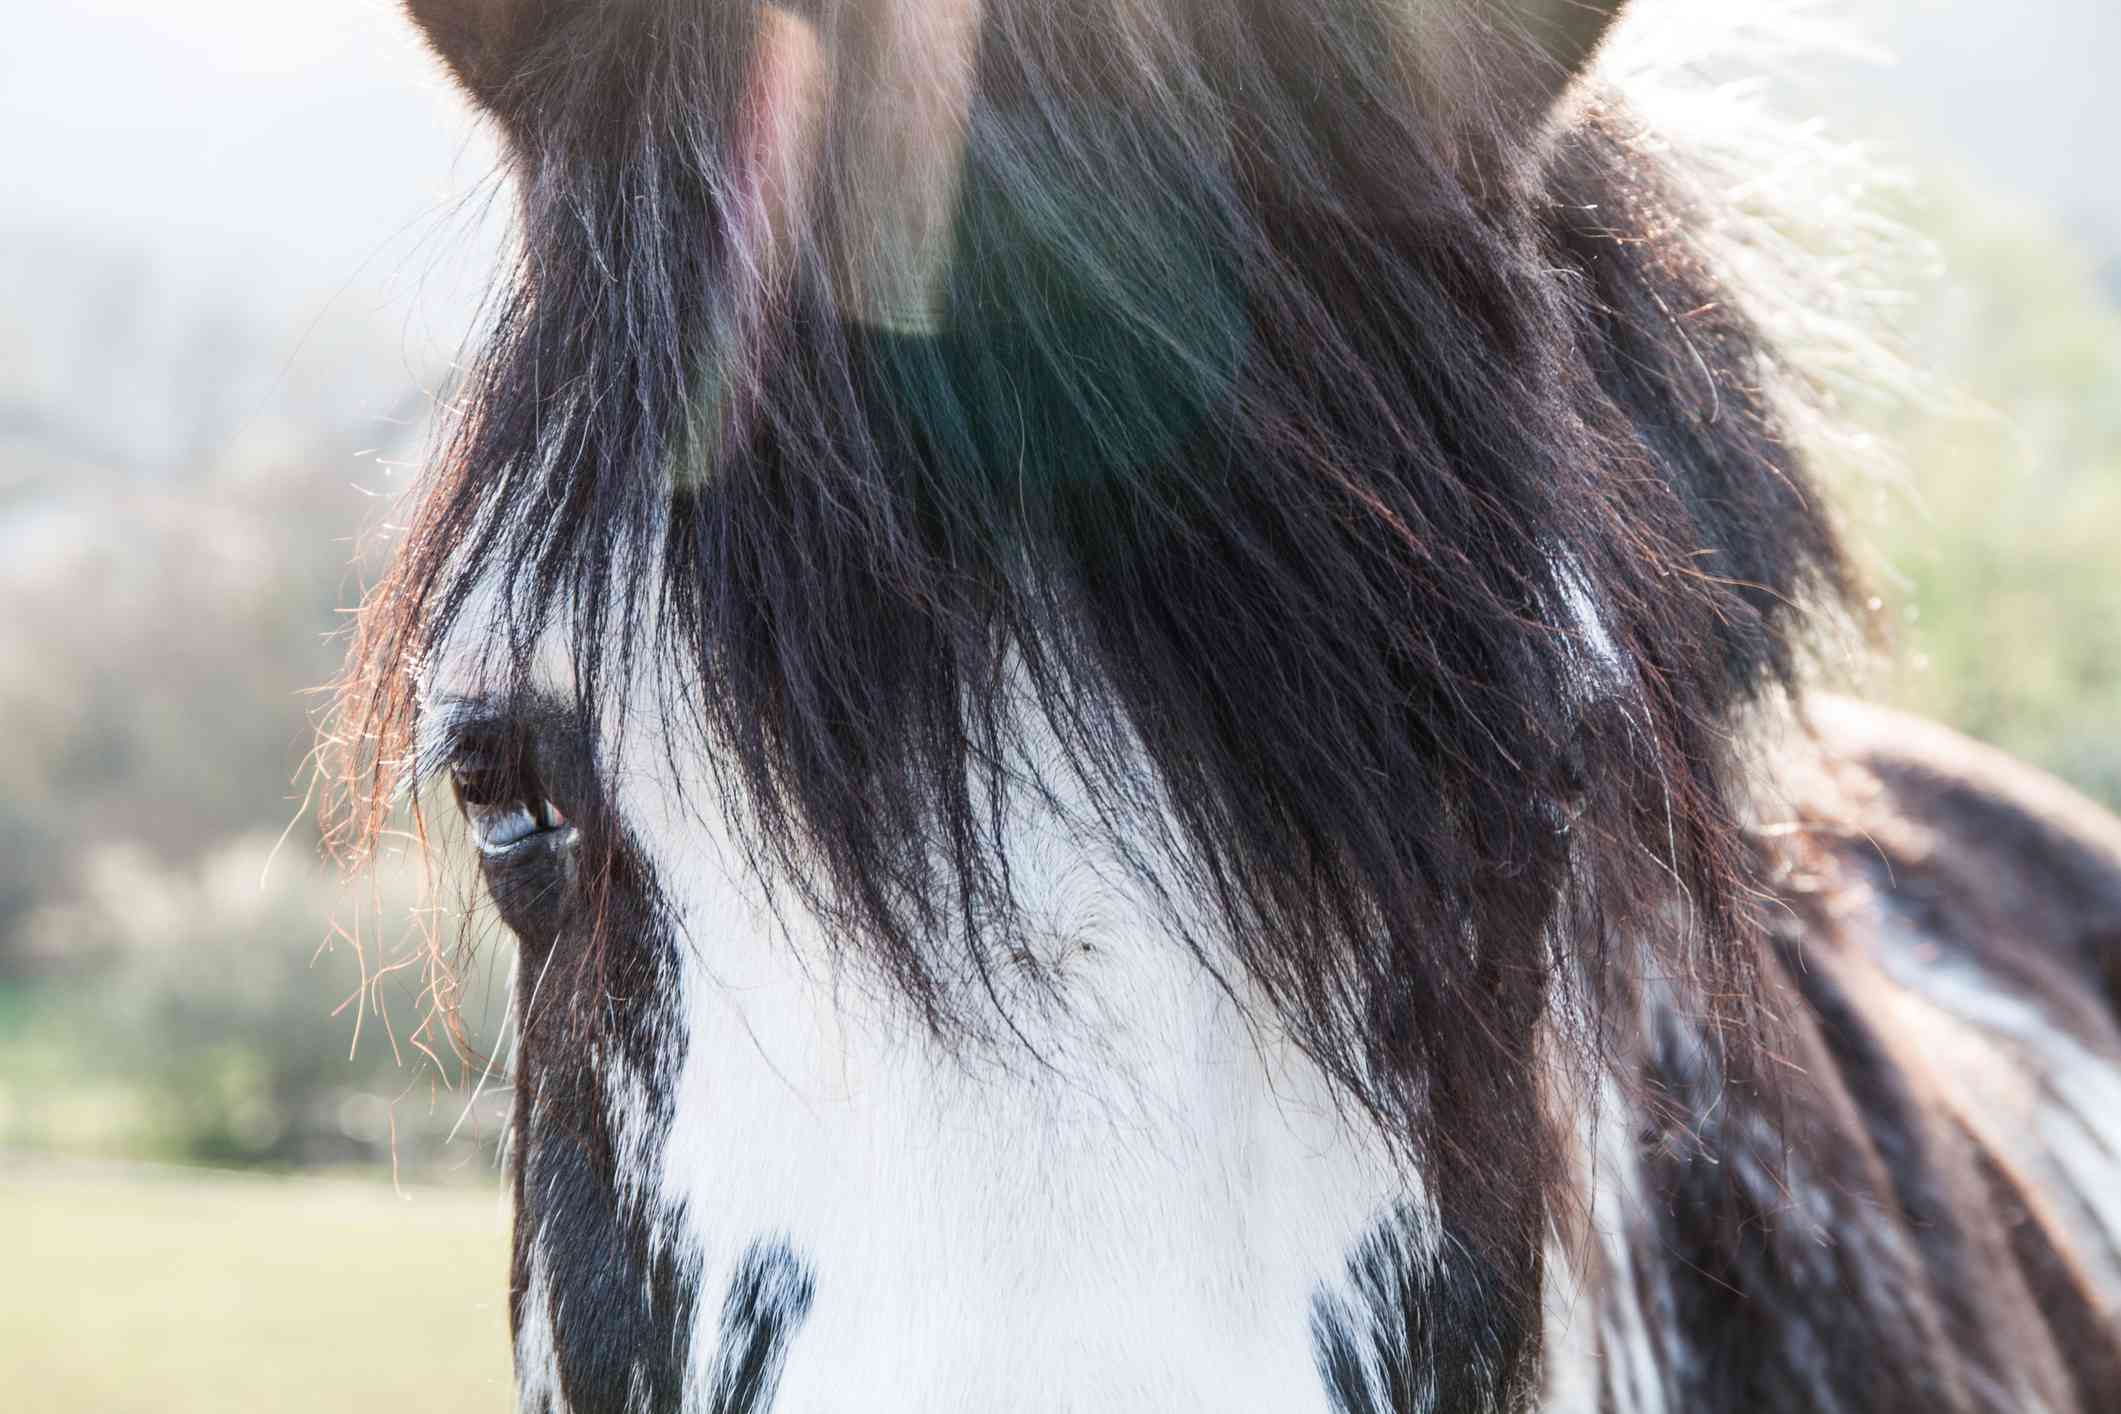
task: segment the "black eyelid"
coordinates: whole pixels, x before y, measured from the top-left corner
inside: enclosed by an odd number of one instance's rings
[[[454,752],[447,763],[451,773],[458,776],[528,776],[534,774],[532,754],[527,742],[469,743]]]
[[[441,697],[424,707],[429,718],[420,734],[416,772],[419,781],[438,781],[445,776],[461,803],[490,807],[518,801],[533,805],[548,799],[570,818],[581,818],[587,802],[578,798],[591,793],[578,715],[540,698]]]
[[[459,760],[450,767],[451,785],[460,803],[472,807],[490,807],[528,798],[538,793],[526,772],[498,767],[487,767]]]
[[[534,757],[534,746],[520,727],[496,729],[490,733],[475,733],[460,739],[448,767],[461,796],[478,795],[476,803],[495,804],[511,796],[526,797],[543,793]]]
[[[528,745],[521,728],[495,701],[477,698],[441,698],[423,708],[427,721],[419,732],[411,780],[416,787],[447,778],[453,785],[470,776],[492,776],[527,765]]]

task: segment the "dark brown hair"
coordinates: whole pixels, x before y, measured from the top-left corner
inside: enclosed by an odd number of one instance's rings
[[[557,634],[593,721],[630,673],[663,672],[671,721],[605,724],[702,747],[723,809],[780,897],[824,919],[843,952],[887,977],[943,1037],[978,1034],[998,944],[1020,920],[1004,838],[1027,722],[1050,734],[1087,817],[1166,899],[1201,904],[1179,942],[1257,994],[1358,1107],[1419,1158],[1451,1232],[1508,1283],[1523,1284],[1559,1153],[1538,1119],[1560,995],[1596,1044],[1602,1012],[1647,967],[1707,1016],[1743,1018],[1757,950],[1732,744],[1741,713],[1792,682],[1806,609],[1844,594],[1843,558],[1776,412],[1764,342],[1689,235],[1696,225],[1620,108],[1595,93],[1552,107],[1577,59],[1496,5],[1457,8],[1417,36],[1387,3],[988,0],[942,327],[893,335],[836,309],[822,239],[766,275],[737,239],[727,144],[754,8],[633,0],[623,4],[418,7],[503,130],[523,199],[521,245],[453,426],[388,576],[363,607],[335,730],[349,835],[377,830],[406,763],[419,664],[471,634],[505,679]]]

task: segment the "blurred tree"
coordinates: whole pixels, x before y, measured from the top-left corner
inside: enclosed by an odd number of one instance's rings
[[[1903,475],[1897,483],[1846,482],[1858,535],[1875,552],[1882,595],[1894,615],[1898,651],[1888,670],[1887,689],[1903,703],[2051,769],[2110,805],[2121,808],[2121,501],[2121,313],[2106,296],[2095,261],[2051,224],[1961,174],[1936,172],[1909,197],[1901,219],[1935,244],[1944,277],[1906,281],[1922,295],[1904,308],[1902,336],[1931,384],[1931,396],[1875,420]]]

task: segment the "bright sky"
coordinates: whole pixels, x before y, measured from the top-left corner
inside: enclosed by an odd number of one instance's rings
[[[2121,130],[2121,7],[2112,0],[1886,0],[1897,64],[1878,77],[1878,100],[1896,114],[1912,137],[1952,154],[1999,188],[2023,193],[2057,213],[2109,261],[2121,261],[2121,160],[2114,155]]]
[[[10,14],[10,42],[0,49],[0,159],[12,190],[0,205],[0,226],[42,234],[69,234],[154,251],[164,273],[182,284],[230,282],[259,300],[317,302],[349,283],[355,303],[388,300],[463,241],[442,225],[453,204],[491,171],[491,155],[389,0],[29,0],[27,14]]]

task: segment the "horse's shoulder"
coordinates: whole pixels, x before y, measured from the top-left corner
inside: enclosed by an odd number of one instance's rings
[[[1831,1233],[1841,1320],[1862,1342],[1820,1368],[1731,1353],[1765,1388],[1792,1387],[1790,1399],[1708,1407],[1822,1408],[1824,1392],[1871,1380],[1868,1409],[2121,1409],[2121,1336],[2104,1293],[2121,1279],[2121,1160],[2121,824],[2119,819],[2042,772],[1934,723],[1871,705],[1819,697],[1806,710],[1806,729],[1771,751],[1762,839],[1776,866],[1767,968],[1782,1082],[1757,1139],[1722,1131],[1722,1168],[1774,1175],[1759,1211],[1776,1217],[1774,1230],[1709,1246],[1692,1260],[1709,1270],[1759,1251],[1748,1299],[1811,1310],[1820,1293],[1775,1266]],[[1726,1178],[1686,1172],[1673,1182],[1678,1201],[1722,1202]],[[1816,1204],[1818,1233],[1803,1228],[1798,1198]]]
[[[1822,695],[1811,700],[1807,713],[1825,755],[1868,772],[1884,789],[1886,806],[1942,841],[1973,849],[1999,867],[2029,868],[2069,890],[2071,899],[2121,908],[2121,818],[2048,774],[2001,751],[1928,719],[1854,699]]]
[[[1810,708],[1811,725],[1832,791],[1828,807],[1813,813],[1829,849],[1857,871],[1888,914],[1929,945],[1963,957],[2022,985],[2067,1013],[2088,1002],[2104,1005],[2106,1030],[2121,1011],[2121,819],[2046,773],[1939,724],[1893,710],[1839,698],[1820,698]]]

